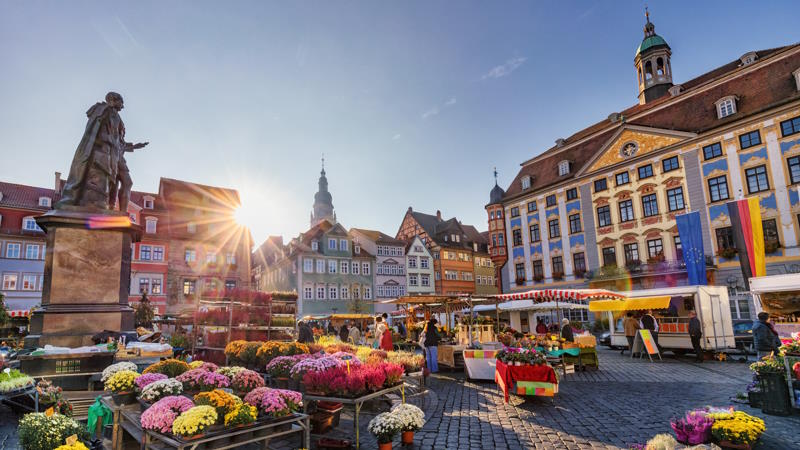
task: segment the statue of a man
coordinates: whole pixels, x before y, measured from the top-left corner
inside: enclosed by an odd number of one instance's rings
[[[56,209],[67,209],[97,211],[112,210],[117,200],[118,182],[122,184],[119,197],[120,211],[126,213],[132,183],[124,156],[124,152],[146,147],[147,142],[132,144],[125,141],[125,128],[119,113],[124,106],[122,95],[110,91],[105,98],[106,102],[98,102],[87,111],[88,121],[83,137],[76,150],[61,199],[56,205]]]

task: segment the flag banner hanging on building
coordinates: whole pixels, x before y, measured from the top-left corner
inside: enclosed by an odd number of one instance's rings
[[[706,268],[706,262],[703,244],[701,220],[699,212],[696,211],[676,216],[676,221],[682,248],[684,262],[687,270],[689,283],[691,285],[707,285]]]
[[[766,275],[764,240],[760,208],[760,197],[752,197],[748,199],[739,200],[727,203],[734,240],[746,286],[749,286],[749,278]]]

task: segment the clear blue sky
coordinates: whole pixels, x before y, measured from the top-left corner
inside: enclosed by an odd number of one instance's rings
[[[550,147],[553,141],[637,102],[633,56],[642,36],[644,1],[516,2],[364,1],[220,2],[0,2],[0,180],[50,187],[56,170],[66,173],[86,122],[85,109],[114,89],[127,99],[123,114],[130,141],[149,140],[152,145],[127,157],[136,190],[155,191],[162,176],[236,188],[243,194],[245,219],[258,243],[271,233],[291,237],[306,229],[323,151],[336,213],[346,227],[376,228],[394,236],[407,206],[426,212],[440,211],[485,229],[484,205],[493,184],[492,168],[497,165],[505,189],[523,161]],[[747,51],[798,42],[795,2],[648,2],[653,23],[672,48],[674,80],[681,82],[734,59]]]

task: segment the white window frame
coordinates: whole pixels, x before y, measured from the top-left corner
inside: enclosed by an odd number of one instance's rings
[[[303,272],[306,273],[313,273],[314,269],[314,262],[312,258],[303,258]]]
[[[340,291],[340,297],[342,300],[346,300],[349,299],[349,288],[346,286],[341,286]]]
[[[427,274],[421,274],[420,279],[420,285],[426,287],[430,286],[430,276]]]
[[[423,269],[428,269],[429,267],[429,259],[426,257],[420,257],[420,268]]]
[[[311,247],[313,251],[318,251],[319,249],[319,245],[318,241],[314,240],[311,243]]]
[[[362,262],[362,275],[366,275],[366,276],[370,275],[370,263],[368,262]]]
[[[334,260],[329,260],[327,266],[328,264],[328,273],[333,274],[337,273],[337,262]]]
[[[325,260],[323,259],[317,259],[316,262],[316,273],[325,273]]]
[[[523,190],[525,190],[530,189],[531,185],[531,177],[529,176],[524,176],[521,180],[521,186]]]
[[[19,277],[17,273],[4,273],[2,283],[2,290],[17,290],[18,285]]]
[[[22,228],[26,231],[43,231],[38,225],[35,220],[32,216],[28,216],[23,218]]]
[[[186,248],[184,252],[184,261],[188,263],[191,263],[196,262],[197,254],[196,250],[194,249],[190,249]]]
[[[369,286],[365,286],[363,289],[363,299],[366,300],[370,300],[372,297],[371,289]]]
[[[337,246],[337,240],[334,238],[329,238],[328,241],[328,249],[331,250],[336,250]]]
[[[194,222],[190,222],[188,223],[187,224],[187,232],[192,234],[196,233],[196,225]]]
[[[715,104],[717,112],[718,119],[720,119],[733,115],[737,113],[737,105],[738,97],[732,95],[721,98]]]
[[[152,246],[148,245],[140,245],[139,248],[139,259],[145,261],[150,261],[152,258]],[[147,252],[147,258],[143,258],[142,256],[143,250]]]
[[[149,234],[155,234],[157,231],[157,221],[158,219],[154,217],[146,217],[145,220],[146,225],[145,228],[145,232]]]
[[[416,274],[410,274],[409,277],[409,286],[418,286],[418,275]]]
[[[6,243],[6,248],[5,255],[6,253],[6,258],[13,259],[19,259],[21,258],[21,254],[22,248],[21,243],[12,243],[8,242],[10,243]],[[11,250],[12,248],[16,249],[16,251],[15,255],[12,255]]]
[[[561,176],[569,174],[570,170],[570,165],[569,161],[565,160],[562,161],[558,163],[558,175]]]
[[[37,286],[37,274],[23,274],[22,277],[21,290],[26,291],[35,291]],[[27,288],[26,286],[27,283]]]
[[[348,245],[348,241],[345,239],[340,239],[339,242],[339,250],[342,251],[347,251],[349,247]]]
[[[337,300],[338,298],[338,287],[335,285],[328,287],[328,296],[330,300]]]
[[[352,264],[351,269],[352,275],[358,275],[360,274],[359,267],[359,262],[355,261]]]
[[[325,300],[326,298],[326,289],[325,285],[318,285],[316,288],[316,295],[315,299],[320,300]]]
[[[39,258],[39,252],[40,246],[37,244],[26,244],[25,249],[25,259],[32,260],[38,260]],[[31,256],[31,250],[35,250],[35,254]]]
[[[792,72],[796,85],[796,90],[799,91],[800,91],[800,68],[799,68]]]
[[[340,262],[340,273],[344,274],[348,274],[350,265],[349,261],[345,260],[344,260]]]
[[[159,277],[153,277],[155,278],[151,278],[150,289],[151,293],[155,295],[162,295],[163,293],[162,279]],[[158,289],[155,289],[157,285]]]
[[[152,260],[155,261],[163,261],[164,259],[164,246],[153,246],[153,256]],[[158,252],[159,256],[156,260],[156,255]],[[157,250],[161,250],[159,252],[155,251]]]
[[[44,207],[50,207],[51,205],[51,199],[48,197],[39,197],[38,201],[38,205]]]
[[[154,198],[149,196],[145,196],[144,199],[143,204],[143,208],[146,209],[153,209],[154,207]]]
[[[304,286],[303,295],[304,300],[312,300],[313,298],[314,289],[313,286]]]
[[[408,268],[416,268],[417,266],[417,257],[415,256],[409,256],[408,259],[408,263],[407,261]]]

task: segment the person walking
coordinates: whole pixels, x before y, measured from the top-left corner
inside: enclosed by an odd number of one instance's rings
[[[440,339],[438,331],[436,327],[437,321],[436,317],[432,317],[426,325],[424,332],[425,336],[424,344],[427,366],[432,374],[438,372],[438,346]]]
[[[688,328],[689,334],[694,351],[696,355],[696,362],[701,363],[703,362],[703,350],[701,346],[702,328],[695,311],[689,311],[688,315],[689,319]]]
[[[384,322],[382,317],[378,316],[375,320],[376,321],[375,328],[375,333],[372,346],[376,349],[380,348],[382,338],[384,333],[388,328]]]
[[[348,341],[349,341],[354,345],[360,345],[361,338],[360,325],[355,325],[349,328]]]
[[[404,341],[407,337],[407,331],[402,321],[403,320],[399,321],[398,320],[397,329],[399,334]]]
[[[754,322],[752,330],[754,345],[759,360],[773,352],[777,352],[781,344],[778,334],[770,322],[768,322],[769,316],[768,312],[762,312],[758,314],[758,320]]]
[[[623,321],[623,325],[625,336],[627,340],[628,344],[628,349],[632,357],[632,349],[634,341],[637,331],[640,327],[638,321],[633,318],[632,312],[627,312],[626,317]],[[622,348],[620,355],[624,354],[625,348]]]
[[[568,318],[563,318],[562,320],[561,337],[568,342],[574,342],[574,336],[573,331]]]
[[[660,350],[660,346],[658,342],[658,335],[659,327],[658,323],[656,319],[652,314],[652,310],[648,310],[645,315],[641,319],[640,324],[642,329],[646,329],[650,331],[657,348]]]

